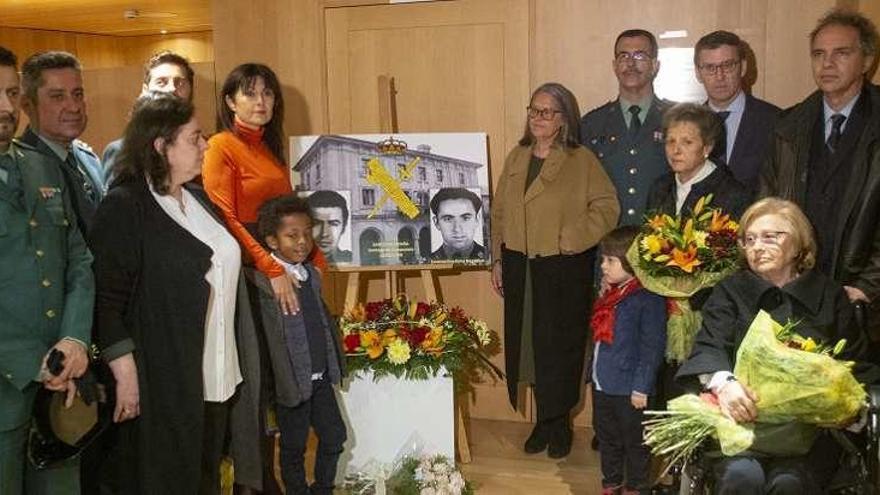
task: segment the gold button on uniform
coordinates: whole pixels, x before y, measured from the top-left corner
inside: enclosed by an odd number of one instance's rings
[[[33,218],[29,221],[29,225],[32,227],[36,227],[38,226],[38,222],[34,219]]]
[[[48,309],[50,310],[47,310],[45,314],[46,314],[47,318],[51,318],[50,319],[55,317],[56,313],[53,309]]]
[[[629,174],[632,175],[636,175],[637,171],[638,171],[637,168],[634,167],[629,169]]]
[[[35,253],[37,257],[43,257],[45,253],[44,252],[43,250],[38,249]]]
[[[628,190],[628,192],[630,195],[634,195],[636,193],[636,189],[634,187],[630,187]]]
[[[637,154],[637,150],[633,148],[634,149],[630,149],[629,152],[631,155],[635,155]]]
[[[51,285],[51,283],[49,279],[44,279],[42,282],[43,287],[50,287]]]
[[[627,214],[631,216],[634,215],[635,215],[635,210],[631,208],[627,210]]]

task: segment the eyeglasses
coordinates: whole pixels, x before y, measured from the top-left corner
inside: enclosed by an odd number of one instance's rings
[[[642,51],[636,51],[632,52],[620,51],[615,56],[615,61],[619,64],[624,64],[630,61],[637,62],[644,62],[654,59],[648,52]]]
[[[764,245],[769,246],[778,246],[782,241],[783,235],[789,235],[789,233],[784,231],[768,231],[757,234],[747,234],[741,237],[739,242],[744,248],[749,249],[754,248],[757,244],[759,242]]]
[[[541,109],[529,106],[526,106],[527,112],[529,118],[535,118],[539,117],[544,120],[552,120],[555,114],[563,112],[552,108],[545,108]]]
[[[716,75],[720,72],[726,75],[734,72],[739,66],[741,62],[740,60],[729,59],[719,64],[702,64],[698,66],[699,71],[708,75]]]

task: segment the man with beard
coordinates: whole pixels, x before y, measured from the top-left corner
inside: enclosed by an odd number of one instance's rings
[[[642,223],[648,191],[654,180],[668,171],[661,128],[662,113],[672,105],[654,96],[653,82],[660,68],[658,58],[658,44],[653,34],[640,28],[622,32],[617,38],[614,48],[613,69],[618,81],[619,95],[617,99],[587,113],[581,120],[581,143],[596,154],[616,188],[621,209],[619,225],[638,225]]]
[[[41,153],[55,161],[62,171],[76,215],[76,219],[81,232],[86,237],[97,206],[104,194],[103,171],[98,158],[88,145],[77,139],[84,131],[87,123],[87,115],[80,63],[73,55],[58,50],[34,54],[22,66],[23,109],[30,119],[30,125],[20,138],[22,142],[34,147]]]
[[[0,369],[0,492],[4,495],[41,494],[79,495],[79,464],[74,458],[37,472],[27,460],[26,447],[36,393],[42,387],[57,391],[66,391],[69,402],[77,391],[73,378],[81,377],[88,365],[86,350],[92,321],[94,282],[91,270],[91,257],[76,224],[63,177],[57,166],[31,146],[13,140],[19,116],[20,88],[15,55],[0,46],[0,253]],[[47,358],[55,348],[64,355],[62,372],[55,376],[48,371]]]
[[[718,115],[723,124],[721,135],[710,156],[717,164],[726,164],[736,179],[754,193],[758,187],[758,177],[780,109],[774,105],[746,93],[743,87],[743,81],[748,69],[745,44],[736,34],[726,31],[716,31],[702,37],[694,47],[694,61],[697,79],[704,87],[707,94],[706,105]]]

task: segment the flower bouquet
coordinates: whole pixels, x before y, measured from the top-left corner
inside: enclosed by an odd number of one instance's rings
[[[352,495],[473,495],[475,491],[471,483],[467,481],[449,458],[441,455],[418,457],[406,456],[397,463],[397,467],[386,477],[384,472],[380,473],[369,473],[365,472],[357,473],[347,476],[343,487],[346,493]]]
[[[483,321],[468,317],[461,308],[455,307],[451,309],[442,304],[410,301],[404,294],[396,298],[361,304],[350,310],[341,318],[340,326],[348,371],[352,373],[368,370],[372,371],[375,379],[390,375],[412,379],[428,379],[444,369],[454,375],[460,371],[488,371],[499,378],[503,377],[501,370],[489,361],[487,354],[498,350],[498,336]]]
[[[865,403],[866,395],[863,387],[851,373],[852,362],[837,361],[834,357],[847,345],[844,339],[833,345],[823,345],[795,333],[796,324],[780,325],[762,310],[753,321],[737,352],[734,375],[758,396],[756,423],[739,424],[723,414],[713,394],[684,395],[668,402],[666,411],[645,411],[658,418],[645,421],[645,441],[655,454],[666,456],[670,465],[689,456],[709,436],[716,438],[724,455],[731,456],[749,450],[775,456],[804,455],[812,445],[817,426],[839,426],[854,418]]]
[[[666,357],[668,361],[682,362],[688,357],[701,322],[700,314],[691,308],[689,298],[702,289],[711,287],[737,269],[739,254],[737,239],[738,223],[718,209],[709,206],[712,198],[711,194],[699,199],[690,215],[673,217],[665,214],[658,214],[648,219],[641,232],[627,253],[627,258],[641,284],[650,291],[666,297],[668,312]]]

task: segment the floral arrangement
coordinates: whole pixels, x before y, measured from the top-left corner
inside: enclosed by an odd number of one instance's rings
[[[426,379],[437,374],[444,367],[448,373],[455,374],[462,370],[489,371],[499,378],[503,376],[500,370],[488,360],[487,354],[498,351],[498,336],[483,321],[468,317],[460,307],[448,308],[442,304],[410,301],[404,294],[396,298],[360,304],[346,313],[340,322],[348,370],[353,373],[371,369],[376,379],[389,375],[411,379]]]
[[[696,334],[701,324],[700,313],[691,309],[689,298],[701,290],[712,287],[723,278],[737,269],[739,258],[737,238],[739,226],[737,222],[719,209],[710,206],[712,194],[699,199],[690,214],[673,217],[666,214],[650,215],[627,254],[627,258],[641,284],[649,290],[668,298],[667,346],[666,353],[667,360],[681,362],[688,357]]]
[[[385,477],[383,472],[370,474],[366,472],[356,473],[346,477],[344,489],[348,495],[381,495],[385,494],[404,495],[473,495],[475,491],[473,485],[467,481],[449,458],[441,455],[419,457],[406,456],[398,463],[398,467]]]
[[[768,455],[793,456],[805,454],[812,445],[817,426],[842,425],[854,418],[865,402],[865,390],[851,374],[852,363],[834,359],[846,347],[846,341],[842,340],[833,345],[823,345],[795,333],[796,324],[780,325],[762,310],[753,321],[738,350],[734,376],[757,395],[757,418],[755,423],[739,424],[722,413],[716,397],[712,394],[686,394],[668,402],[666,411],[645,411],[656,418],[645,421],[645,441],[656,455],[665,457],[670,465],[690,457],[703,441],[710,436],[718,439],[723,455],[734,456],[748,449]]]

